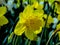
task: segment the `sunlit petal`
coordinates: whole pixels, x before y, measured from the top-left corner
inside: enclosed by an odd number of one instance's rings
[[[1,16],[0,19],[0,26],[2,26],[8,23],[8,21],[6,17],[5,16]]]
[[[26,27],[21,24],[18,22],[15,28],[14,33],[19,36],[22,35],[25,30]]]
[[[0,17],[5,14],[7,10],[6,7],[0,7]]]
[[[40,27],[40,29],[33,32],[36,34],[38,34],[42,32],[42,27]]]
[[[28,39],[33,40],[35,40],[37,36],[38,35],[34,34],[31,30],[27,30],[25,31],[25,35]]]

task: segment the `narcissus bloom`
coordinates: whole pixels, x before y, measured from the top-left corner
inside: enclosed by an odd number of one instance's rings
[[[55,6],[57,10],[57,13],[60,14],[60,5],[60,1],[57,0],[59,3],[55,3]]]
[[[7,10],[6,11],[6,7],[0,7],[0,26],[4,26],[3,25],[8,23],[8,21],[6,17],[3,15],[5,14]]]
[[[36,35],[42,32],[42,28],[44,25],[44,20],[42,19],[43,15],[43,13],[41,13],[37,10],[35,10],[31,7],[33,6],[28,5],[24,10],[21,14],[20,12],[19,19],[19,20],[15,28],[14,33],[19,36],[21,36],[24,32],[25,34],[25,35],[28,39],[33,40],[38,36]]]

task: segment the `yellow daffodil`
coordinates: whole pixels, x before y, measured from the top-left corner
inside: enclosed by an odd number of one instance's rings
[[[56,28],[58,29],[56,30],[60,29],[60,23],[59,23]],[[56,33],[58,34],[59,37],[59,41],[60,39],[60,31]]]
[[[4,26],[3,25],[8,23],[8,21],[6,17],[3,15],[5,14],[7,10],[6,11],[6,7],[0,7],[0,26]]]
[[[59,3],[55,3],[55,6],[57,10],[57,13],[60,14],[60,5],[60,1],[57,0]]]
[[[49,29],[49,26],[52,22],[53,24],[53,19],[51,15],[48,16],[47,25],[46,25]],[[45,13],[43,17],[46,19],[47,19],[47,15]]]
[[[25,35],[28,39],[33,40],[37,37],[37,34],[41,33],[42,29],[42,28],[44,25],[44,20],[42,19],[43,13],[39,14],[41,13],[37,10],[35,10],[37,11],[33,10],[32,6],[28,5],[24,10],[21,14],[20,12],[19,19],[20,19],[17,24],[15,28],[14,33],[19,36],[21,36],[24,32],[25,34]]]

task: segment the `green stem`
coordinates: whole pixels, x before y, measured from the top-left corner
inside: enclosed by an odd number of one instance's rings
[[[29,45],[31,44],[31,41],[29,41],[28,44]]]
[[[15,40],[16,36],[15,34],[12,44],[13,45],[14,45]]]
[[[26,45],[28,44],[28,39],[26,39],[25,44]]]
[[[48,44],[54,35],[59,31],[60,31],[60,29],[56,30],[52,33],[52,35],[48,40],[46,44],[47,45],[48,45]]]
[[[17,44],[18,37],[17,36],[15,43],[15,45]]]
[[[47,14],[47,18],[45,22],[45,25],[42,32],[41,36],[41,40],[42,42],[42,38],[45,31],[47,22],[49,14],[48,16]],[[45,37],[46,37],[46,36],[45,35]],[[40,43],[41,45],[41,42]]]

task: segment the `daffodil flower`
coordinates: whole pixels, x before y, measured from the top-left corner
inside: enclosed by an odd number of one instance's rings
[[[59,0],[55,0],[59,2],[59,3],[55,3],[55,6],[57,10],[57,13],[60,14],[60,2]]]
[[[34,10],[32,6],[28,5],[24,10],[21,14],[20,12],[19,19],[19,20],[15,28],[14,33],[19,36],[21,36],[24,32],[25,34],[25,35],[28,39],[32,40],[36,39],[37,35],[38,34],[42,32],[42,28],[44,27],[44,20],[42,19],[43,15],[43,13],[39,14],[41,13],[37,10]]]
[[[59,2],[59,3],[55,3],[58,15],[57,19],[60,21],[60,4],[60,0],[55,0]]]
[[[8,21],[6,17],[3,15],[5,14],[7,10],[6,7],[0,7],[0,26],[2,26],[8,23]]]

